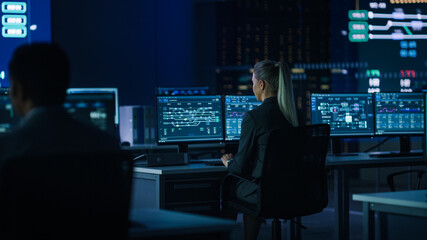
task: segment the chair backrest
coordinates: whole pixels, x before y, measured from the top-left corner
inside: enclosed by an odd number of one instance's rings
[[[330,127],[326,124],[317,124],[276,130],[271,133],[266,148],[266,153],[264,161],[262,178],[260,180],[260,214],[265,217],[276,218],[288,218],[313,214],[322,211],[326,206],[328,202],[327,185],[327,178],[325,168],[325,162],[329,141]]]
[[[0,187],[1,229],[2,239],[79,239],[83,238],[102,239],[125,239],[127,235],[133,167],[132,159],[122,152],[112,154],[72,154],[37,157],[31,156],[11,159],[4,164],[0,173]]]

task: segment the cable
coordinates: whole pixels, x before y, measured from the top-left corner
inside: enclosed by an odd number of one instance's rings
[[[380,146],[386,142],[387,141],[395,137],[389,137],[385,139],[384,140],[377,144],[372,147],[371,147],[366,150],[362,152],[366,152],[364,153],[369,152],[371,151],[371,150],[376,148]]]

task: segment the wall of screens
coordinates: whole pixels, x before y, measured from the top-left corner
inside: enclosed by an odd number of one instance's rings
[[[402,93],[397,93],[354,94],[346,93],[331,93],[323,94],[315,93],[311,94],[311,124],[327,123],[331,126],[331,136],[340,137],[344,137],[386,135],[424,135],[424,123],[425,101],[424,93]]]

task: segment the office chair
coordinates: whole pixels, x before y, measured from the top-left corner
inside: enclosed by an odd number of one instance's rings
[[[116,153],[112,154],[64,154],[39,157],[29,156],[10,159],[1,167],[0,186],[0,203],[1,213],[0,217],[1,239],[126,239],[127,235],[133,167],[131,158],[123,153]]]
[[[397,176],[405,174],[411,174],[416,173],[417,175],[417,186],[416,190],[419,190],[421,186],[421,182],[423,175],[427,172],[423,170],[403,170],[405,171],[400,171],[395,173],[389,174],[387,176],[387,183],[391,191],[396,191],[395,185],[394,182],[394,178]]]
[[[281,224],[280,219],[285,219],[289,220],[288,239],[301,239],[301,234],[300,227],[306,228],[301,225],[301,221],[300,217],[321,212],[328,204],[327,175],[325,169],[325,163],[329,140],[330,128],[328,124],[319,124],[275,130],[270,134],[266,148],[262,176],[260,179],[251,181],[257,183],[258,199],[258,205],[253,205],[234,199],[228,194],[231,189],[227,189],[231,182],[242,177],[234,175],[228,175],[224,181],[223,202],[223,206],[255,217],[270,218],[274,219],[272,226],[273,239],[281,239]]]

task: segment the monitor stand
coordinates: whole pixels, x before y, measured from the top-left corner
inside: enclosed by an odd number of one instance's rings
[[[336,156],[356,156],[359,154],[357,153],[342,153],[341,146],[341,139],[337,138],[332,138],[332,154]]]
[[[188,153],[188,144],[179,144],[178,147],[178,154],[183,154],[184,156],[184,162],[188,163],[189,162]]]
[[[417,156],[421,156],[423,155],[423,151],[411,152],[410,148],[411,150],[410,136],[400,136],[400,151],[383,152],[379,153],[375,153],[369,154],[369,156],[374,157],[402,157]]]

